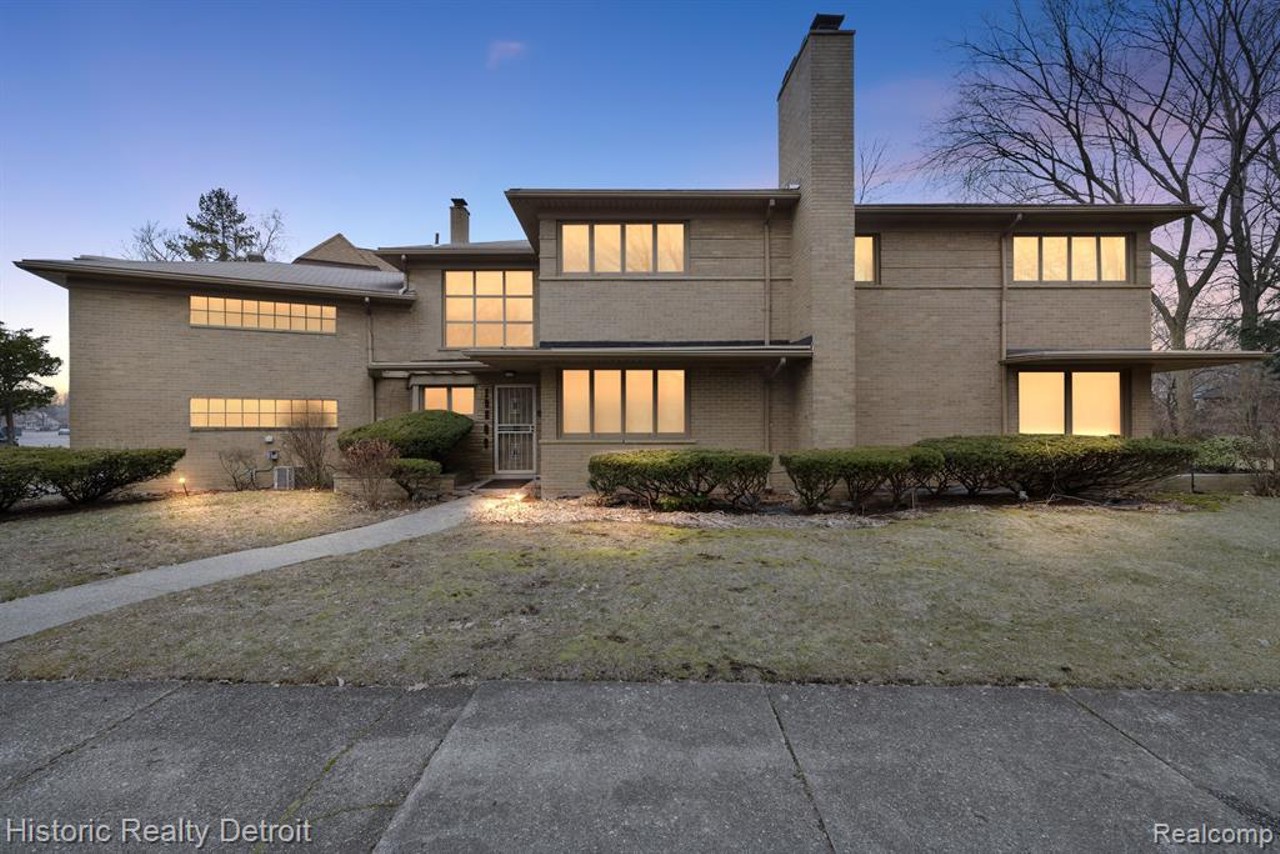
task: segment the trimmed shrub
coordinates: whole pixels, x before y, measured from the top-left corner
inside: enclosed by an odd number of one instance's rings
[[[956,436],[940,439],[929,439],[916,443],[916,447],[931,448],[943,454],[943,466],[935,481],[935,494],[941,494],[951,482],[959,483],[971,497],[991,489],[1006,488],[1017,491],[1018,459],[1012,454],[1012,445],[1007,436]]]
[[[43,465],[39,455],[16,449],[0,450],[0,512],[7,510],[19,501],[38,497],[45,494]]]
[[[406,491],[412,500],[435,499],[439,494],[438,479],[442,472],[441,464],[433,460],[406,458],[401,458],[392,463],[390,476],[398,485]]]
[[[908,492],[938,477],[944,468],[944,455],[932,447],[885,447],[869,446],[846,449],[812,450],[784,456],[782,461],[805,509],[812,512],[820,507],[837,483],[844,482],[853,507],[861,507],[878,489],[887,488],[895,505],[900,503]]]
[[[735,507],[748,508],[755,506],[766,486],[773,459],[769,454],[712,449],[691,449],[687,450],[648,450],[617,452],[595,455],[588,461],[589,485],[593,490],[607,497],[623,491],[631,492],[643,499],[649,506],[664,509],[704,509],[712,503],[712,494],[718,491]]]
[[[469,417],[436,409],[409,413],[347,430],[338,436],[338,448],[345,453],[355,443],[366,440],[383,440],[394,446],[402,458],[427,459],[443,463],[448,453],[472,430],[474,423]]]
[[[170,474],[179,460],[185,455],[185,450],[176,448],[118,450],[98,449],[69,450],[61,449],[40,449],[41,479],[72,504],[85,504],[99,500],[125,487]]]
[[[1228,473],[1248,471],[1252,469],[1250,462],[1256,451],[1254,440],[1247,436],[1216,436],[1200,440],[1195,447],[1194,468],[1195,472],[1214,473]]]
[[[780,456],[780,461],[789,476],[805,510],[812,512],[818,510],[832,490],[842,479],[843,475],[838,451],[824,450],[808,450]]]
[[[1005,436],[1010,445],[1015,463],[1017,481],[1028,497],[1045,497],[1127,489],[1187,470],[1194,460],[1195,446],[1161,439],[1046,435]]]

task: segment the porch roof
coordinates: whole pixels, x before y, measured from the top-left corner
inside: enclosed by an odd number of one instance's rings
[[[709,343],[705,344],[627,344],[576,346],[554,346],[525,350],[503,349],[476,349],[464,351],[469,358],[494,368],[527,368],[543,364],[584,364],[595,365],[608,363],[637,362],[668,364],[692,361],[713,362],[758,363],[766,364],[782,359],[812,359],[813,351],[812,344],[724,344]]]
[[[1158,350],[1010,350],[1001,364],[1013,366],[1040,367],[1097,367],[1105,365],[1126,366],[1148,366],[1155,372],[1167,372],[1263,361],[1275,354],[1266,351]]]

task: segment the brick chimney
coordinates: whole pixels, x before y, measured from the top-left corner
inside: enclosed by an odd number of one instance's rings
[[[469,224],[470,216],[466,200],[462,198],[453,198],[450,210],[450,243],[469,243]]]
[[[842,29],[843,16],[818,14],[785,75],[778,97],[779,186],[799,188],[801,196],[793,220],[793,285],[800,305],[809,306],[807,316],[796,317],[798,335],[812,335],[815,354],[821,350],[800,387],[799,447],[839,447],[855,445],[856,390],[854,381],[855,329],[853,266],[854,209],[853,31]]]

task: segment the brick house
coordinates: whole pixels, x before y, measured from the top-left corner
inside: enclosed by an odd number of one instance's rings
[[[454,198],[449,243],[361,249],[338,234],[289,263],[150,263],[91,257],[19,261],[18,266],[69,289],[73,442],[77,446],[186,446],[181,475],[200,488],[225,485],[216,452],[246,446],[270,454],[272,433],[306,411],[341,429],[417,409],[451,409],[472,416],[477,426],[453,463],[477,475],[538,476],[547,496],[583,491],[588,457],[604,450],[701,445],[781,452],[797,448],[908,443],[927,436],[1029,432],[1145,435],[1151,431],[1151,373],[1247,360],[1257,354],[1151,351],[1150,231],[1194,210],[1177,205],[854,205],[853,37],[838,17],[819,15],[783,79],[778,98],[778,187],[736,190],[622,190],[512,189],[506,195],[524,232],[523,240],[470,242],[467,202]]]

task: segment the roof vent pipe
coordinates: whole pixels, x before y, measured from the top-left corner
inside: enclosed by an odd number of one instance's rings
[[[457,244],[464,244],[469,243],[469,222],[470,216],[466,200],[462,198],[453,198],[450,210],[450,243]]]

